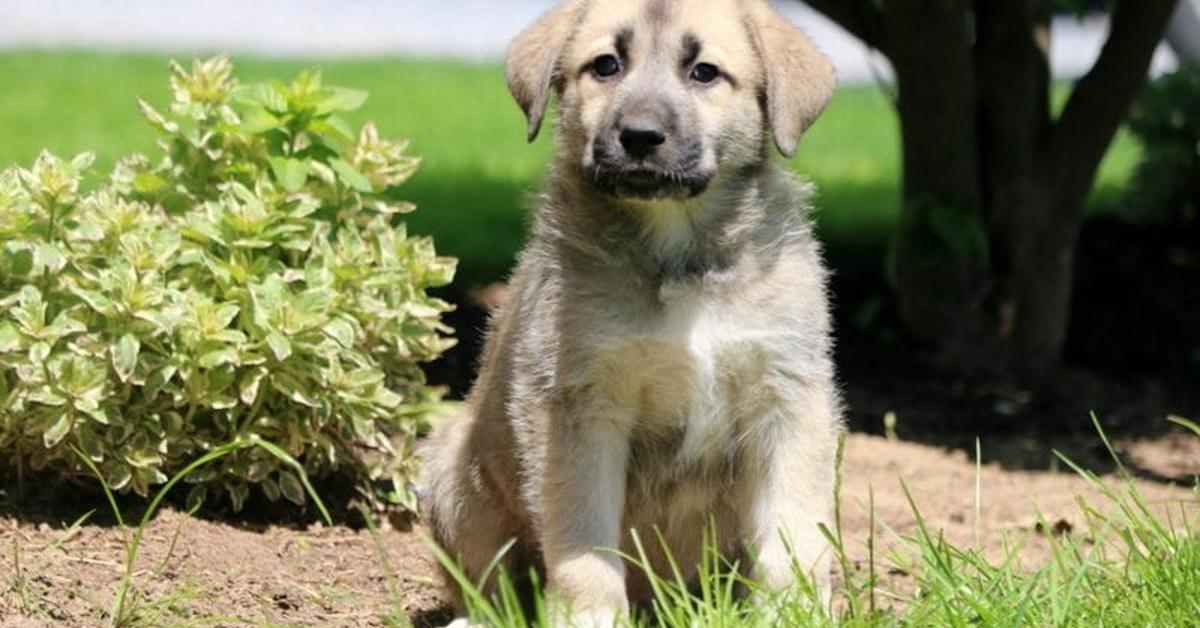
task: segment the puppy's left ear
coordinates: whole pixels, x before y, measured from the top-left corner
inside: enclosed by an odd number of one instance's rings
[[[766,94],[767,114],[778,150],[787,158],[795,154],[800,137],[811,125],[826,106],[833,93],[836,81],[832,64],[826,56],[816,49],[806,35],[768,5],[765,1],[751,3],[750,12],[751,29],[766,73]]]
[[[514,41],[509,50],[506,63],[507,82],[511,93],[528,119],[527,139],[531,142],[537,137],[548,105],[554,83],[559,79],[559,60],[581,16],[582,2],[578,0],[569,0],[546,14],[520,34]]]

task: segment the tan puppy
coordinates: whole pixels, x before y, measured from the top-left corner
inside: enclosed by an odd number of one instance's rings
[[[530,140],[537,135],[552,93],[561,99],[557,156],[537,213],[533,237],[514,274],[508,303],[493,321],[468,414],[437,433],[426,451],[426,512],[437,539],[475,580],[511,539],[517,541],[501,562],[511,576],[542,569],[553,602],[574,624],[611,625],[629,606],[650,596],[644,574],[623,564],[614,550],[632,551],[630,530],[636,530],[652,549],[657,526],[681,567],[695,571],[710,520],[723,552],[744,559],[753,576],[768,587],[786,587],[794,580],[784,538],[821,587],[829,581],[828,549],[817,525],[830,519],[840,407],[834,382],[825,274],[807,214],[810,189],[770,159],[775,149],[788,156],[831,96],[834,82],[829,61],[763,0],[576,0],[552,11],[515,40],[508,61],[509,88],[528,116]],[[651,553],[660,573],[667,573],[662,553]]]

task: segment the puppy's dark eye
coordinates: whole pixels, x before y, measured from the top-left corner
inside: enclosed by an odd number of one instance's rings
[[[599,56],[592,61],[592,71],[597,77],[604,78],[612,77],[621,71],[621,65],[619,60],[616,56],[609,54]]]
[[[715,65],[707,63],[699,63],[692,68],[690,76],[691,79],[700,83],[711,83],[720,77],[720,71]]]

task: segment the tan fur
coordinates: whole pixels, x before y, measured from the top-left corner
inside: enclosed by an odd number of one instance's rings
[[[552,91],[560,95],[559,150],[537,213],[533,236],[514,273],[509,300],[493,321],[467,414],[434,435],[426,450],[425,511],[436,538],[475,580],[509,540],[517,541],[500,563],[513,576],[535,568],[544,574],[560,620],[586,625],[609,625],[629,607],[651,596],[643,573],[626,566],[612,550],[633,551],[631,529],[647,542],[655,569],[669,574],[653,532],[660,529],[676,562],[693,575],[711,522],[723,552],[746,558],[753,576],[769,587],[786,587],[793,579],[784,538],[821,587],[829,582],[828,550],[817,526],[830,518],[840,408],[833,373],[825,273],[807,214],[811,190],[769,159],[771,145],[789,154],[833,91],[829,62],[762,0],[577,0],[554,10],[515,41],[508,63],[509,83],[535,134]],[[616,116],[649,98],[670,108],[678,135],[698,147],[687,167],[712,179],[692,196],[643,200],[605,194],[589,176],[595,149]],[[707,86],[696,85],[678,65],[681,45],[690,39],[701,43],[700,61],[717,64],[730,78]],[[619,32],[629,33],[627,66],[619,81],[602,82],[583,70],[598,55],[612,53]]]

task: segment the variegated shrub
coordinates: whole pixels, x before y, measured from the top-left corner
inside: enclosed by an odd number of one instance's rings
[[[0,457],[25,471],[72,475],[87,474],[74,449],[92,459],[112,487],[142,494],[206,451],[238,438],[262,438],[284,447],[316,477],[346,472],[371,496],[412,508],[413,442],[427,412],[440,400],[439,391],[426,385],[419,364],[436,357],[452,343],[439,319],[448,306],[426,292],[451,281],[454,261],[436,256],[430,239],[409,237],[394,215],[413,210],[396,192],[418,165],[401,144],[383,140],[370,124],[357,133],[338,115],[362,105],[364,92],[322,86],[318,73],[304,73],[292,83],[238,87],[226,58],[173,67],[173,101],[163,113],[142,102],[142,112],[160,133],[161,156],[124,158],[107,179],[89,187],[90,155],[65,161],[43,153],[29,169],[15,168],[0,174]],[[305,502],[299,478],[259,448],[247,448],[191,476],[192,500],[224,493],[238,509],[256,485],[270,498]]]

